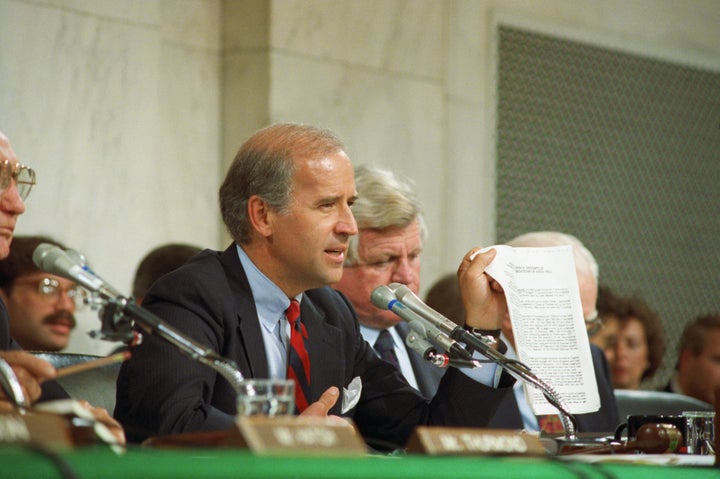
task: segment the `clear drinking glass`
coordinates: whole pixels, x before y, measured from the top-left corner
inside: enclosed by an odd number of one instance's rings
[[[294,391],[295,384],[292,380],[278,379],[249,379],[240,382],[240,387],[237,398],[237,416],[244,416],[260,415],[271,416],[293,415],[295,404]]]
[[[686,420],[686,437],[687,453],[690,454],[704,455],[715,454],[714,445],[714,428],[715,412],[707,411],[685,411],[681,414]]]

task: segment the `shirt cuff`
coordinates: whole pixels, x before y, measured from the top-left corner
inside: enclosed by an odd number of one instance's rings
[[[502,374],[502,367],[493,362],[483,362],[479,368],[460,368],[461,372],[475,381],[490,387],[497,388]],[[474,352],[473,359],[478,360],[483,360],[487,361],[486,357],[477,352]]]

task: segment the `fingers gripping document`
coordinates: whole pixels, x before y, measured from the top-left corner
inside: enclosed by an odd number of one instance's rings
[[[570,413],[579,414],[597,411],[601,407],[587,333],[582,311],[576,272],[571,246],[545,247],[514,247],[499,245],[493,247],[498,253],[486,270],[504,289],[515,340],[515,347],[519,360],[529,366],[534,373],[552,387],[565,402]],[[528,401],[536,414],[555,414],[558,410],[546,401],[541,390],[525,387]]]

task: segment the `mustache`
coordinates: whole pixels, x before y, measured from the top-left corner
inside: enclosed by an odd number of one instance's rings
[[[70,323],[73,330],[76,326],[76,320],[73,314],[66,311],[63,311],[46,316],[43,321],[43,324],[56,323],[60,321],[64,321]]]

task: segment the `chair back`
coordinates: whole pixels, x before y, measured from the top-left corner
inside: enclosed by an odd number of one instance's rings
[[[73,399],[85,400],[95,407],[104,407],[112,416],[115,405],[116,381],[121,363],[117,362],[108,365],[58,378],[56,380]],[[31,352],[36,356],[49,362],[57,369],[81,363],[100,358],[102,356],[56,352],[46,352]]]
[[[713,405],[692,397],[674,393],[661,391],[615,389],[615,397],[617,402],[620,420],[624,422],[629,415],[680,415],[684,411],[714,411]]]

